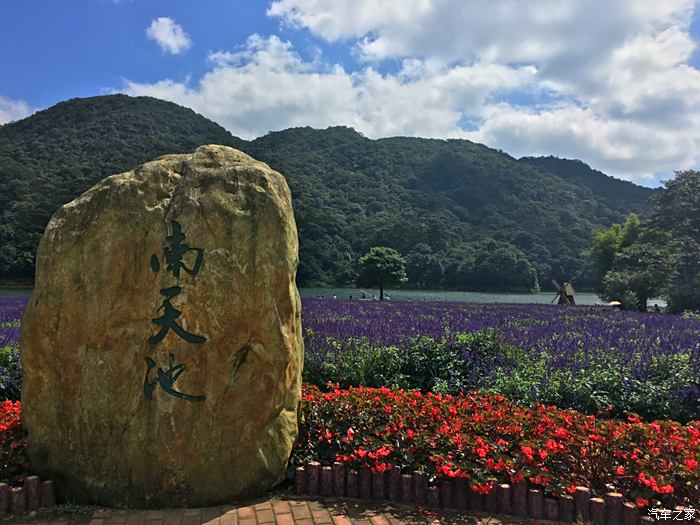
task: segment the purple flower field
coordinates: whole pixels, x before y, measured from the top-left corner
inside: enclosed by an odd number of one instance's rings
[[[328,341],[339,341],[341,348],[352,347],[360,338],[378,346],[409,346],[416,336],[427,336],[436,339],[492,328],[498,331],[500,341],[535,353],[547,352],[553,359],[550,364],[554,368],[586,369],[592,358],[618,357],[623,365],[633,364],[636,377],[648,375],[655,360],[687,354],[697,378],[700,378],[700,321],[685,319],[680,316],[603,310],[583,307],[565,307],[545,305],[483,305],[464,303],[374,302],[303,299],[303,324],[306,354],[312,359],[324,359],[337,352],[337,346]]]
[[[20,320],[28,299],[24,297],[0,297],[0,348],[9,345],[18,343],[19,338],[19,326]]]
[[[24,297],[0,297],[0,396],[4,399],[18,399],[21,389],[22,371],[18,352],[19,348],[20,320],[28,299]]]
[[[483,305],[464,303],[376,302],[305,299],[302,304],[307,376],[314,375],[314,382],[321,382],[324,370],[340,374],[341,384],[344,370],[355,376],[365,360],[386,379],[394,357],[425,351],[428,344],[459,356],[458,361],[447,364],[446,391],[468,388],[484,388],[507,394],[514,400],[549,403],[591,412],[612,405],[619,410],[633,410],[648,418],[700,419],[700,322],[679,316],[602,310],[583,307],[563,307],[552,305]],[[492,333],[494,341],[484,344],[459,342],[459,333]],[[463,366],[462,385],[451,389],[452,370]],[[398,386],[416,386],[409,381],[402,383],[399,372]],[[363,355],[351,359],[350,366],[342,366],[347,357]],[[367,347],[380,350],[373,357]]]
[[[669,315],[594,310],[590,308],[541,305],[485,305],[461,303],[396,301],[380,302],[304,298],[302,303],[305,350],[305,380],[319,384],[331,381],[343,384],[386,385],[448,392],[474,388],[482,388],[501,392],[520,402],[541,402],[573,407],[591,412],[611,404],[617,411],[633,410],[648,418],[700,419],[700,321]],[[17,397],[21,382],[21,368],[17,358],[20,320],[27,298],[0,297],[0,386],[5,397]]]

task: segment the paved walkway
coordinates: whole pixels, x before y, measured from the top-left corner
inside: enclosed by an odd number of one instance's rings
[[[492,517],[477,513],[471,514],[442,511],[436,512],[417,507],[342,499],[329,499],[317,500],[288,498],[284,496],[239,506],[232,505],[202,509],[178,509],[139,511],[129,510],[98,509],[88,514],[73,516],[58,514],[19,517],[3,522],[8,524],[95,525],[198,525],[202,524],[213,525],[415,525],[435,524],[448,525],[452,524],[483,525],[516,524],[525,525],[527,521],[502,517]]]

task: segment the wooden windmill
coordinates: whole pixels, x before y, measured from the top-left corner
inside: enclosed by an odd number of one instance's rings
[[[563,287],[554,279],[551,281],[557,291],[557,294],[552,301],[553,304],[557,300],[557,304],[568,304],[575,305],[574,297],[576,292],[571,283],[571,281],[565,281]]]

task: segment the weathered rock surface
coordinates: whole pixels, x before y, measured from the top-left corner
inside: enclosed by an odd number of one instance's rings
[[[299,246],[288,187],[282,175],[236,149],[205,145],[192,154],[165,156],[128,172],[109,177],[57,212],[48,225],[38,251],[36,283],[22,323],[23,417],[29,436],[31,464],[36,473],[54,479],[60,496],[110,505],[161,506],[209,505],[254,496],[283,479],[296,436],[303,356],[299,297],[295,282]]]

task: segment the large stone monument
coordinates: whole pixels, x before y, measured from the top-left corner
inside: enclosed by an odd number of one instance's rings
[[[28,433],[31,466],[38,474],[54,479],[60,496],[103,504],[154,507],[216,504],[257,495],[283,479],[296,436],[303,358],[299,295],[294,281],[298,259],[298,242],[288,185],[279,173],[239,151],[223,146],[202,146],[192,154],[164,156],[128,172],[106,178],[52,216],[37,254],[36,284],[22,322],[23,418]]]

